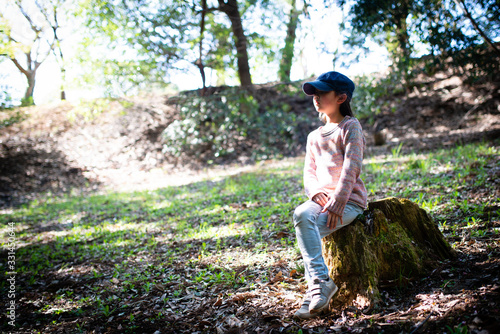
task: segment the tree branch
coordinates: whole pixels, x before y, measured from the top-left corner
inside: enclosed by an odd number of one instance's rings
[[[27,70],[23,68],[21,64],[17,61],[18,60],[14,58],[10,58],[10,59],[15,65],[19,70],[21,72],[26,76],[30,75],[29,74]]]
[[[35,25],[33,21],[23,7],[21,1],[17,0],[16,3],[23,16],[24,16],[30,25],[32,30],[36,33],[36,34],[38,38],[38,35],[41,31],[43,29],[41,29]]]
[[[487,44],[500,56],[500,50],[489,38],[482,30],[479,26],[477,22],[476,22],[467,8],[463,0],[454,0],[458,7],[460,7],[464,14],[470,21],[476,30]]]

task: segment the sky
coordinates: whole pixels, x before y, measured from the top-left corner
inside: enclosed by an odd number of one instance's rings
[[[361,62],[348,67],[334,67],[332,60],[333,56],[331,52],[338,48],[342,51],[341,34],[339,30],[339,24],[343,18],[340,8],[331,8],[327,11],[320,5],[322,0],[313,0],[313,8],[322,8],[322,10],[309,10],[311,19],[302,22],[297,36],[293,67],[291,73],[291,80],[300,80],[313,77],[330,70],[335,70],[350,76],[382,71],[390,65],[386,49],[373,43],[369,45],[372,54],[365,56]],[[61,77],[59,67],[52,55],[39,67],[34,95],[35,103],[39,105],[53,102],[58,100],[60,95]],[[0,80],[12,88],[11,93],[14,100],[20,100],[24,94],[26,87],[26,80],[10,60],[6,59],[0,63]],[[250,57],[252,81],[258,84],[277,80],[277,68],[275,64],[269,64],[260,59]],[[179,90],[189,90],[201,88],[202,84],[198,69],[193,65],[189,72],[177,75],[172,78]],[[101,97],[102,93],[97,89],[93,91],[83,90],[67,84],[65,88],[68,100],[73,102],[81,99]],[[63,39],[63,49],[67,59],[73,57],[78,40],[70,35]],[[67,76],[70,80],[86,69],[67,68]],[[209,85],[216,85],[216,77],[214,73],[207,71],[207,80]],[[237,85],[239,80],[235,77],[226,81],[227,85]],[[330,51],[325,53],[324,49]],[[5,1],[0,0],[0,4]],[[318,2],[316,7],[314,2]]]

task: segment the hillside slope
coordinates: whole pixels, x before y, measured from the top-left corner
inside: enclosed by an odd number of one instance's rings
[[[499,138],[500,130],[500,79],[496,77],[496,81],[479,81],[472,85],[466,84],[463,78],[450,72],[440,72],[432,77],[420,75],[413,90],[406,95],[390,96],[379,101],[382,112],[376,116],[374,126],[368,129],[372,131],[384,131],[391,142],[403,142],[405,147],[419,150],[453,146],[457,143],[464,143],[483,140],[494,140]]]
[[[148,95],[128,99],[111,101],[98,100],[76,105],[65,102],[49,105],[21,108],[8,113],[20,112],[24,120],[0,131],[0,207],[6,208],[30,201],[42,192],[95,191],[104,186],[117,188],[126,185],[126,189],[157,187],[179,179],[177,175],[193,175],[193,170],[206,168],[207,164],[191,159],[187,162],[162,153],[161,132],[179,116],[175,106],[168,102],[170,96]],[[362,121],[367,139],[367,155],[384,154],[402,143],[403,150],[423,150],[451,146],[459,143],[482,140],[498,142],[500,135],[500,82],[484,81],[469,86],[458,76],[448,73],[439,73],[432,77],[420,77],[416,86],[409,94],[385,96],[376,102],[380,107],[380,113]],[[290,106],[290,112],[309,115],[310,124],[301,124],[296,135],[297,141],[290,155],[300,155],[304,150],[304,143],[308,132],[319,124],[309,97],[299,93],[291,96],[281,93],[276,84],[255,87],[262,100],[279,100]],[[227,165],[253,162],[248,157],[248,151],[239,156],[222,162]],[[376,133],[384,137],[385,145],[375,146],[374,137]],[[300,83],[292,84],[300,87]]]

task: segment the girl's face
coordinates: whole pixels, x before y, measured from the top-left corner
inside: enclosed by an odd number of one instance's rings
[[[314,105],[317,111],[325,114],[329,118],[333,120],[334,118],[338,118],[340,114],[340,105],[344,102],[346,98],[345,94],[338,94],[334,91],[330,91],[326,92],[317,90],[314,95],[313,98]]]
[[[324,91],[316,90],[314,96],[313,94],[313,99],[314,105],[317,111],[320,112],[324,112],[323,110],[331,108],[333,105],[335,96],[335,92],[334,91],[330,91],[326,92]]]

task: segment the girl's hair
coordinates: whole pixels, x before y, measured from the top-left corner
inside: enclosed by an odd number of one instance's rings
[[[346,94],[347,98],[346,99],[340,106],[340,113],[344,116],[349,116],[353,117],[354,116],[350,105],[350,101],[351,99],[347,93],[342,92],[337,94]]]
[[[334,91],[338,95],[346,94],[347,98],[346,99],[340,106],[340,112],[345,118],[345,116],[349,116],[353,117],[354,116],[350,105],[350,100],[349,95],[345,92],[340,92]],[[325,114],[321,113],[319,113],[319,117],[322,122],[325,124],[327,120]]]

